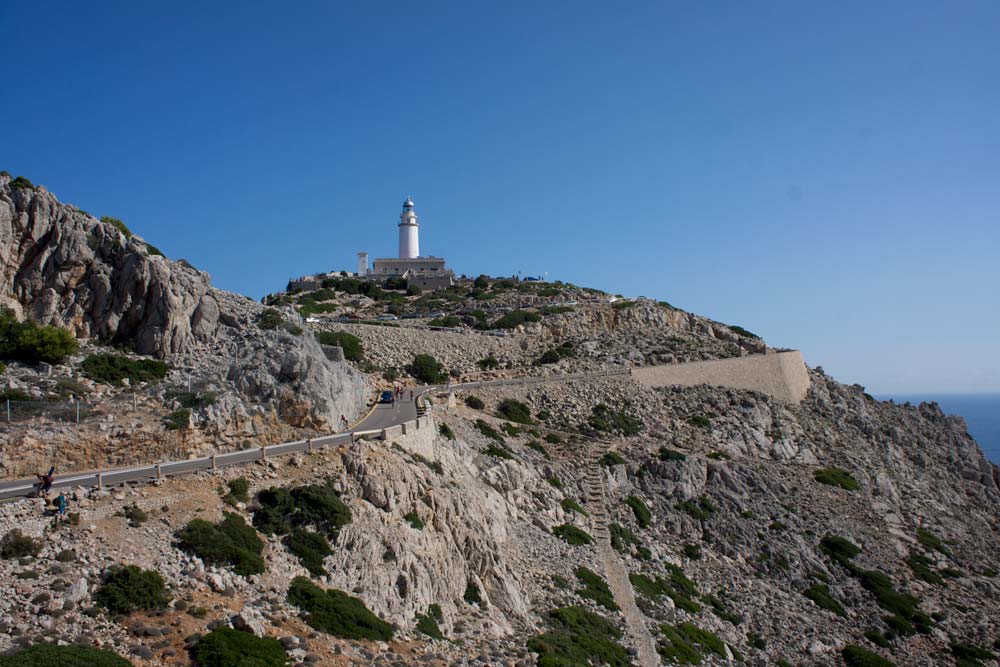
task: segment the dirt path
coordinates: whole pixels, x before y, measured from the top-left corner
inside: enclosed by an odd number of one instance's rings
[[[607,450],[607,446],[599,444],[591,450],[587,473],[588,508],[591,514],[593,535],[597,541],[598,550],[604,569],[604,574],[616,602],[622,610],[628,632],[637,651],[636,661],[642,667],[658,667],[660,663],[655,642],[646,625],[644,616],[636,604],[634,591],[628,577],[628,573],[620,556],[611,545],[608,523],[609,519],[602,467],[598,461]]]

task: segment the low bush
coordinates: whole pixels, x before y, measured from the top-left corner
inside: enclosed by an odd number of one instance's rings
[[[728,325],[731,330],[739,335],[751,338],[760,340],[759,336],[751,332],[740,326],[736,325]]]
[[[263,533],[285,535],[291,532],[293,528],[310,527],[334,540],[341,527],[351,522],[352,516],[349,508],[340,498],[334,489],[332,479],[322,484],[308,485],[297,487],[273,487],[257,493],[252,524]]]
[[[549,432],[543,437],[544,441],[550,444],[558,444],[562,443],[562,438],[556,433]]]
[[[444,635],[440,629],[438,623],[442,618],[442,613],[439,605],[435,604],[431,604],[426,614],[416,614],[416,629],[423,634],[434,639],[444,639]]]
[[[618,642],[622,634],[613,623],[580,607],[572,606],[553,610],[549,615],[551,630],[530,639],[527,644],[529,650],[538,654],[537,667],[584,667],[588,665],[604,665],[608,667],[628,667],[631,663],[628,653]]]
[[[615,550],[621,553],[626,553],[629,545],[639,546],[641,543],[637,536],[628,528],[616,523],[609,526],[610,538],[612,546]]]
[[[639,418],[631,416],[620,410],[616,411],[604,404],[597,404],[593,408],[587,423],[593,429],[603,432],[616,432],[626,436],[636,435],[643,430],[643,423]]]
[[[469,604],[473,604],[480,605],[482,602],[480,591],[478,587],[474,582],[469,582],[462,598]]]
[[[690,425],[701,428],[710,428],[711,422],[708,418],[703,415],[694,415],[689,417],[687,421]]]
[[[551,460],[551,457],[548,451],[539,441],[535,440],[531,440],[525,444],[526,446],[542,455],[546,460]]]
[[[530,414],[530,410],[528,406],[522,402],[512,399],[504,399],[497,407],[497,415],[500,417],[509,421],[521,424],[533,424]]]
[[[956,658],[956,663],[957,667],[982,667],[982,661],[996,660],[997,656],[993,653],[985,649],[970,644],[957,642],[952,642],[950,645],[951,654]],[[1000,639],[995,644],[996,648],[1000,648]]]
[[[439,433],[443,436],[449,440],[455,440],[455,435],[453,431],[449,425],[443,422],[439,423]]]
[[[78,646],[74,645],[58,646],[54,644],[36,644],[10,655],[0,655],[0,667],[133,667],[133,663],[111,651],[88,646]]]
[[[289,660],[284,648],[279,641],[271,637],[258,637],[252,634],[227,627],[218,627],[200,638],[191,650],[191,655],[200,667],[285,667]]]
[[[60,364],[68,357],[76,353],[78,349],[77,341],[68,330],[47,326],[39,327],[30,322],[18,322],[12,310],[0,309],[0,358],[21,360],[32,364],[42,362],[53,364]]]
[[[498,369],[500,366],[500,362],[495,356],[491,355],[479,360],[477,363],[480,369],[485,371]]]
[[[659,459],[662,461],[682,461],[686,460],[686,455],[675,450],[664,447],[659,448]]]
[[[279,311],[273,308],[265,308],[257,318],[258,325],[261,329],[268,330],[273,330],[283,324],[284,320]]]
[[[906,561],[912,571],[917,578],[928,583],[937,584],[945,583],[943,577],[932,569],[932,563],[930,559],[922,555],[916,554],[911,554]]]
[[[134,503],[133,503],[122,508],[118,515],[124,517],[128,522],[130,527],[138,527],[148,520],[148,514]]]
[[[165,427],[169,430],[186,430],[190,425],[191,409],[183,408],[167,414],[162,420]]]
[[[696,500],[686,500],[675,505],[675,509],[685,512],[693,518],[699,521],[706,521],[717,512],[717,509],[707,497],[703,496]]]
[[[132,233],[122,220],[109,216],[101,216],[100,222],[111,225],[124,234],[127,240],[132,237]]]
[[[542,317],[539,313],[520,310],[514,310],[503,315],[492,324],[492,328],[497,329],[512,329],[529,322],[537,322],[541,321]]]
[[[847,645],[841,651],[841,655],[847,667],[895,667],[895,663],[872,652],[862,647],[855,645]]]
[[[682,623],[676,626],[660,625],[660,629],[666,640],[660,644],[658,650],[662,658],[666,661],[677,664],[701,664],[705,652],[713,653],[722,658],[726,658],[727,654],[725,644],[714,634],[689,623]]]
[[[715,615],[722,620],[729,622],[737,626],[743,622],[743,618],[738,614],[734,612],[720,599],[714,595],[705,595],[701,599]]]
[[[193,519],[178,535],[180,548],[199,557],[207,564],[229,566],[235,573],[245,576],[264,572],[265,564],[261,555],[264,544],[252,526],[248,525],[241,516],[233,513],[224,513],[224,519],[216,525],[202,519]]]
[[[835,535],[827,535],[822,540],[819,546],[820,551],[828,556],[834,561],[842,565],[847,566],[854,557],[861,553],[861,548],[851,542],[845,538]]]
[[[818,607],[832,612],[842,617],[846,617],[846,612],[844,608],[829,592],[829,587],[825,584],[817,584],[804,590],[802,594],[807,598],[814,602]]]
[[[644,528],[650,525],[652,517],[650,510],[643,500],[635,496],[630,496],[625,499],[625,504],[631,508],[639,525]]]
[[[814,477],[816,481],[825,484],[838,487],[849,491],[860,490],[860,485],[847,471],[837,468],[824,468],[814,471]]]
[[[667,564],[669,576],[666,580],[658,576],[654,578],[641,574],[630,574],[629,579],[635,589],[653,601],[659,596],[666,595],[670,597],[676,607],[690,613],[698,613],[702,608],[694,599],[698,594],[696,585],[684,573],[680,567]]]
[[[117,386],[121,386],[127,378],[132,385],[141,382],[150,382],[162,380],[169,371],[168,365],[161,361],[150,359],[141,359],[137,360],[119,355],[102,353],[88,355],[81,364],[81,370],[85,376],[96,382]]]
[[[359,362],[363,360],[364,355],[362,342],[360,338],[347,332],[339,331],[335,332],[320,332],[316,333],[316,337],[319,343],[330,346],[338,346],[343,349],[344,357],[347,361]]]
[[[917,538],[920,543],[927,548],[937,551],[946,556],[951,557],[951,552],[946,545],[944,541],[931,531],[925,528],[917,528]]]
[[[393,628],[370,611],[361,600],[336,589],[323,590],[304,577],[295,577],[288,591],[288,602],[305,612],[307,624],[317,630],[345,639],[388,641],[393,638]]]
[[[683,547],[683,551],[684,555],[692,560],[698,560],[702,558],[702,553],[700,545],[694,544],[685,544]]]
[[[163,578],[156,572],[142,569],[134,565],[121,567],[112,567],[105,572],[100,586],[93,595],[94,603],[103,608],[113,615],[126,614],[142,610],[155,610],[165,608],[169,601]]]
[[[304,567],[314,576],[323,576],[327,574],[324,564],[325,557],[333,555],[328,539],[324,534],[297,527],[292,529],[283,541],[290,553],[297,557],[300,563]]]
[[[15,528],[6,533],[0,542],[0,556],[4,559],[11,559],[29,557],[36,557],[40,551],[43,545],[42,541],[23,534],[20,529]]]
[[[563,510],[567,512],[574,512],[586,516],[587,512],[574,500],[570,498],[563,498],[560,503]]]
[[[478,397],[473,395],[470,395],[465,397],[464,401],[467,406],[473,409],[479,410],[483,410],[485,406],[484,402]]]
[[[536,363],[538,365],[542,365],[554,363],[566,358],[575,356],[576,352],[572,342],[566,341],[559,346],[547,351],[540,356]]]
[[[27,178],[23,176],[18,176],[11,180],[9,184],[12,189],[28,189],[33,190],[37,187]]]
[[[462,326],[464,322],[462,318],[454,315],[444,316],[446,317],[435,318],[428,321],[428,326],[433,327],[437,327],[452,328]]]
[[[496,445],[490,444],[483,452],[484,455],[490,456],[503,459],[512,460],[515,458],[511,451],[501,445]]]
[[[598,574],[585,567],[581,566],[574,571],[577,578],[584,587],[576,592],[579,596],[594,600],[597,604],[611,611],[618,611],[619,607],[614,600],[613,595],[606,581]]]
[[[421,382],[428,384],[443,384],[449,381],[449,377],[442,364],[429,354],[423,353],[414,356],[412,361],[407,370],[416,379]]]
[[[239,502],[249,502],[249,494],[250,482],[244,477],[240,477],[228,481],[227,484],[229,495]]]
[[[566,541],[569,545],[580,546],[594,543],[594,539],[585,531],[570,524],[565,524],[552,527],[552,534]]]
[[[609,451],[602,455],[598,461],[599,465],[607,467],[617,465],[623,465],[627,462],[620,455],[613,451]]]
[[[415,510],[411,510],[411,511],[402,517],[409,523],[411,527],[417,530],[422,530],[425,526],[419,515]]]
[[[477,430],[485,436],[503,444],[505,441],[502,435],[487,422],[478,418],[474,424]]]

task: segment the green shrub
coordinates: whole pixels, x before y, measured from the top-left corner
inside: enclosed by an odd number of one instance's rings
[[[838,487],[849,491],[860,490],[860,485],[847,471],[837,468],[825,468],[814,471],[814,477],[816,481],[825,484]]]
[[[562,438],[556,433],[552,433],[550,432],[545,435],[543,439],[550,444],[558,444],[562,443]]]
[[[248,480],[244,477],[239,477],[227,482],[229,493],[235,500],[245,503],[249,501],[249,495],[248,495],[250,484]]]
[[[165,257],[164,253],[159,249],[151,244],[146,243],[146,250],[149,255],[156,256]]]
[[[12,189],[27,189],[34,190],[36,187],[30,180],[23,176],[18,176],[11,180],[9,184]]]
[[[740,326],[734,325],[728,325],[731,330],[739,335],[760,340],[760,337],[753,333],[747,330]]]
[[[553,527],[552,532],[555,536],[562,539],[572,546],[579,546],[591,544],[595,541],[590,535],[581,529],[569,524],[565,524]]]
[[[696,520],[701,521],[707,521],[711,516],[717,512],[717,509],[707,497],[703,496],[696,500],[686,500],[674,506],[675,508],[686,513]]]
[[[479,275],[475,280],[472,285],[477,289],[488,289],[489,285],[488,277],[484,275]]]
[[[480,605],[482,602],[480,591],[478,587],[474,582],[469,582],[462,598],[469,604],[473,604]]]
[[[347,332],[338,331],[336,332],[317,332],[316,337],[319,343],[330,346],[338,346],[343,349],[344,357],[347,361],[359,362],[363,360],[364,356],[362,342],[360,338]]]
[[[625,504],[631,508],[639,525],[644,528],[650,526],[652,517],[651,513],[647,505],[641,499],[636,496],[630,496],[625,499]]]
[[[439,433],[443,436],[449,440],[455,440],[455,435],[453,431],[447,423],[441,422],[439,425]]]
[[[118,514],[120,516],[126,518],[131,527],[139,527],[149,518],[147,513],[140,508],[134,503],[131,504],[124,507]]]
[[[706,455],[708,459],[709,458],[715,460],[730,460],[730,456],[724,452],[718,451],[713,451]]]
[[[590,665],[605,665],[609,667],[628,667],[631,663],[627,651],[618,643],[621,633],[613,623],[580,607],[573,606],[553,610],[549,615],[552,629],[529,639],[527,646],[529,650],[539,654],[537,667],[586,667]]]
[[[514,399],[504,399],[497,407],[497,415],[500,417],[509,421],[521,424],[532,424],[529,407],[525,404]]]
[[[30,363],[44,362],[54,364],[60,364],[68,357],[76,353],[78,346],[77,342],[70,332],[64,329],[49,326],[39,327],[30,322],[18,322],[12,311],[0,308],[0,358],[21,360]]]
[[[483,410],[485,406],[484,402],[478,397],[473,395],[465,396],[464,403],[470,408],[478,410]]]
[[[626,462],[620,455],[613,451],[609,451],[602,455],[598,461],[599,465],[607,467],[618,465],[624,465]]]
[[[894,663],[868,650],[856,645],[848,645],[842,649],[841,654],[845,664],[848,667],[895,667]]]
[[[600,432],[618,432],[625,436],[635,435],[642,431],[643,423],[639,418],[631,416],[622,411],[616,411],[604,404],[597,404],[592,409],[592,413],[587,422],[590,427]]]
[[[265,308],[260,314],[257,319],[258,325],[261,329],[268,330],[272,330],[284,323],[284,319],[281,315],[280,312],[272,308]]]
[[[167,364],[161,361],[150,359],[142,359],[136,360],[118,355],[101,353],[88,355],[81,364],[81,368],[85,376],[97,382],[110,385],[121,386],[126,378],[132,384],[162,380],[167,375],[169,368]]]
[[[416,629],[423,634],[434,639],[443,640],[444,636],[438,624],[441,619],[441,614],[440,607],[436,605],[431,606],[426,614],[416,614]]]
[[[114,217],[106,216],[101,216],[100,222],[114,226],[117,229],[124,234],[127,239],[132,238],[132,233],[122,220]]]
[[[818,607],[832,612],[842,617],[846,617],[846,612],[843,606],[834,598],[830,595],[829,588],[826,584],[817,584],[804,590],[802,594],[807,598],[814,602]]]
[[[519,310],[516,310],[506,313],[493,323],[492,328],[497,329],[512,329],[529,322],[537,322],[541,321],[542,317],[539,313]]]
[[[686,455],[675,450],[664,447],[659,448],[659,459],[662,461],[683,461],[686,459]]]
[[[701,664],[705,651],[713,653],[723,658],[727,657],[724,643],[717,636],[690,623],[682,623],[676,626],[663,624],[659,626],[666,640],[660,644],[658,650],[661,656],[665,661],[675,664]]]
[[[327,574],[324,564],[325,557],[333,555],[328,539],[324,534],[297,527],[294,527],[283,540],[290,553],[297,557],[300,563],[304,567],[314,576],[322,576]]]
[[[414,529],[418,530],[422,530],[425,525],[415,510],[413,510],[408,513],[403,516],[403,517]]]
[[[257,637],[252,634],[227,627],[219,627],[200,638],[191,651],[192,655],[199,667],[285,667],[288,663],[288,657],[280,641],[270,637]]]
[[[419,381],[428,384],[443,384],[448,382],[449,377],[442,364],[435,359],[432,355],[424,353],[415,355],[411,363],[408,368],[408,372]]]
[[[275,487],[263,490],[257,494],[253,520],[254,526],[264,533],[284,535],[289,533],[295,528],[310,527],[325,534],[331,539],[335,538],[340,528],[352,521],[350,509],[340,498],[334,489],[332,479],[320,484],[295,487]]]
[[[212,405],[216,402],[217,398],[216,394],[212,392],[197,392],[179,391],[175,389],[164,392],[164,398],[167,400],[177,401],[182,408],[194,409],[198,409]]]
[[[701,546],[694,544],[685,544],[683,547],[683,552],[685,556],[693,560],[698,560],[702,558]]]
[[[690,425],[701,428],[709,428],[711,424],[710,420],[706,417],[702,415],[696,415],[689,417],[687,421]]]
[[[5,366],[7,365],[2,362],[0,362],[0,374],[2,374],[5,372],[7,367]]]
[[[163,425],[169,430],[183,430],[188,428],[190,424],[191,412],[188,408],[182,408],[171,413],[163,418]]]
[[[141,569],[133,564],[122,567],[111,567],[105,572],[100,586],[93,596],[94,602],[114,615],[126,614],[142,610],[155,610],[164,608],[170,602],[163,579],[157,572]]]
[[[431,327],[439,327],[452,328],[461,326],[464,323],[461,317],[452,315],[446,317],[430,319],[427,324]]]
[[[487,422],[481,419],[477,419],[474,425],[482,434],[496,441],[501,444],[505,442],[503,436]]]
[[[944,581],[941,575],[933,571],[930,559],[922,555],[916,554],[911,554],[906,561],[909,566],[917,578],[928,583],[937,584],[942,584]]]
[[[637,536],[629,529],[616,523],[609,526],[610,538],[612,546],[615,550],[621,553],[626,553],[628,545],[640,545],[641,543]]]
[[[952,554],[943,541],[935,534],[929,530],[924,528],[917,528],[917,540],[925,547],[939,552],[946,556],[951,557]]]
[[[845,566],[849,565],[851,560],[861,552],[860,548],[845,538],[835,535],[828,535],[822,539],[819,547],[820,551],[830,557],[833,561]]]
[[[719,618],[724,621],[728,621],[734,625],[739,625],[743,622],[743,618],[730,609],[715,595],[706,595],[701,598],[712,612]]]
[[[580,566],[574,571],[577,578],[584,587],[576,592],[580,596],[594,600],[599,605],[611,611],[618,611],[619,607],[614,600],[613,595],[605,580],[599,575],[585,567]]]
[[[306,612],[306,622],[315,629],[341,638],[389,641],[393,636],[392,626],[374,615],[361,600],[336,589],[323,590],[304,577],[296,577],[292,582],[288,592],[288,602]]]
[[[567,512],[574,512],[586,516],[587,512],[574,500],[570,498],[563,498],[560,503],[563,510]]]
[[[500,366],[500,362],[495,356],[491,355],[479,360],[477,363],[480,369],[485,371],[498,369]]]
[[[199,557],[207,564],[231,566],[235,573],[245,576],[265,572],[265,563],[261,556],[264,544],[252,526],[248,525],[241,516],[233,513],[224,513],[224,519],[216,525],[202,519],[193,519],[179,534],[179,547]]]
[[[132,663],[111,651],[88,646],[77,646],[73,645],[59,646],[52,644],[36,644],[11,655],[0,656],[0,667],[134,667]]]
[[[29,536],[23,534],[20,529],[15,528],[6,533],[0,542],[0,556],[4,559],[11,559],[37,556],[43,545],[42,541],[34,539]]]
[[[535,440],[531,440],[525,444],[527,447],[534,450],[543,456],[547,460],[551,460],[551,456],[547,450],[539,441]]]
[[[555,476],[549,476],[546,481],[554,487],[559,489],[563,488],[563,485],[559,478]]]
[[[987,660],[996,660],[997,656],[988,650],[980,648],[974,645],[963,643],[953,641],[950,645],[951,654],[956,658],[956,663],[957,667],[982,667],[982,661]]]

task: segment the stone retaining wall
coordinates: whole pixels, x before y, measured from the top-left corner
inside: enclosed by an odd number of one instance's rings
[[[759,391],[784,402],[799,403],[806,395],[811,384],[800,351],[789,351],[734,358],[632,369],[632,377],[637,381],[648,386],[657,387],[676,385],[693,386],[702,384]]]

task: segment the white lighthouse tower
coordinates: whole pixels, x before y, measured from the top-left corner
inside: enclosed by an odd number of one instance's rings
[[[414,259],[419,257],[419,251],[418,232],[419,228],[413,202],[408,196],[403,205],[403,210],[400,216],[399,231],[399,259]]]

